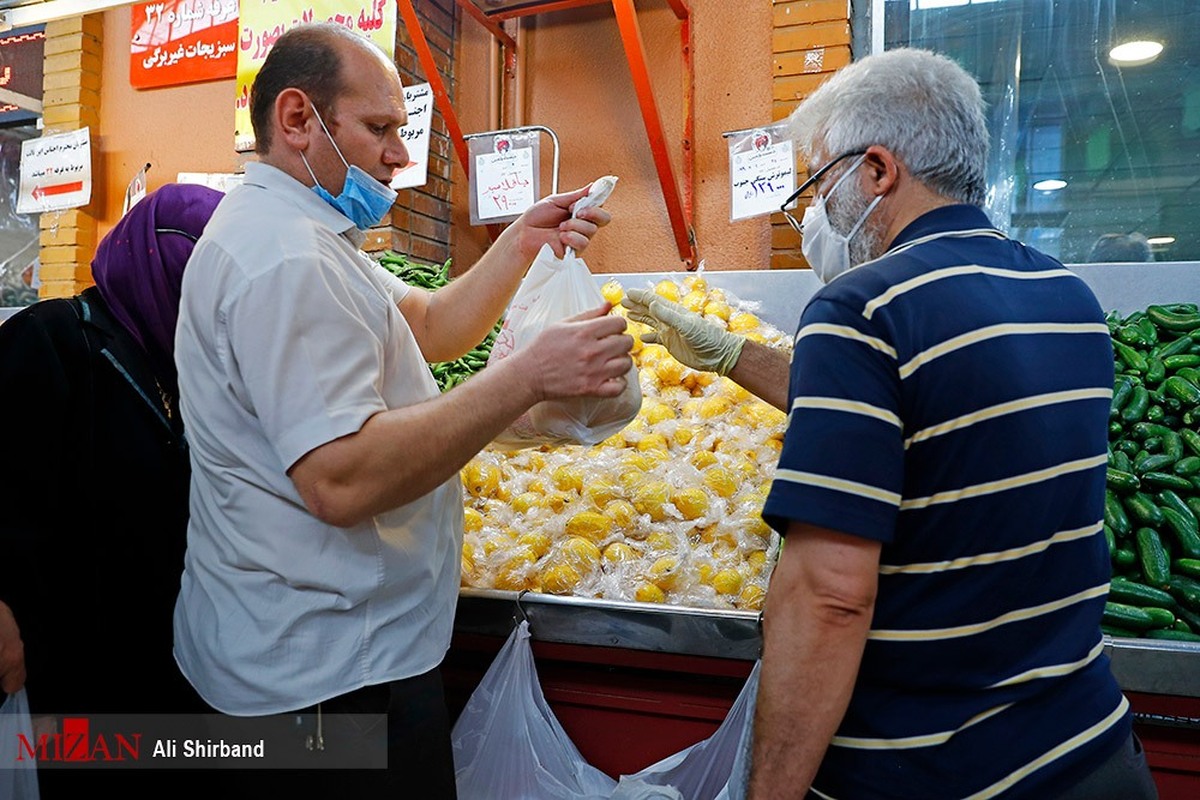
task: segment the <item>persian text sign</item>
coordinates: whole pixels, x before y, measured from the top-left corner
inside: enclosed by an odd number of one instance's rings
[[[254,149],[254,138],[250,116],[249,97],[252,84],[274,42],[286,31],[299,24],[317,21],[335,22],[364,35],[381,48],[389,59],[393,59],[396,25],[395,0],[242,0],[239,23],[235,109],[235,150],[245,152]]]
[[[795,188],[795,158],[792,141],[779,124],[767,128],[744,132],[730,137],[729,149],[731,189],[731,221],[775,213]]]
[[[239,11],[237,0],[164,0],[136,4],[132,7],[131,36],[130,83],[137,89],[189,83],[231,77],[236,74]]]
[[[67,209],[88,204],[91,195],[92,171],[89,129],[85,127],[80,130],[22,141],[21,149],[20,178],[17,213],[25,214]]]
[[[505,140],[500,140],[495,153],[479,154],[475,160],[475,172],[472,177],[476,185],[479,218],[490,220],[518,215],[536,202],[533,169],[533,150],[527,147],[509,148]]]
[[[422,83],[404,88],[407,117],[407,124],[400,129],[400,134],[409,154],[409,162],[392,178],[391,187],[396,190],[424,185],[427,179],[429,146],[433,99],[430,83]]]

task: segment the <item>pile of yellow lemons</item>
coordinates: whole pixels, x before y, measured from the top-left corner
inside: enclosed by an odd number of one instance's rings
[[[640,337],[651,329],[630,320],[643,400],[639,415],[623,430],[594,446],[560,446],[511,451],[488,448],[461,470],[466,497],[462,584],[467,587],[518,590],[704,608],[761,610],[778,538],[760,516],[782,443],[786,416],[726,378],[684,367],[659,344],[643,344]],[[765,323],[722,289],[710,288],[701,272],[677,282],[666,278],[653,285],[657,293],[757,342],[789,349],[790,337]],[[601,288],[616,313],[624,315],[622,287],[613,280]]]

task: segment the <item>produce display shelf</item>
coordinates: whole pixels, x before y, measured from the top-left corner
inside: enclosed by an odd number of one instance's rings
[[[534,641],[715,658],[754,661],[761,651],[759,615],[754,612],[692,608],[485,589],[464,588],[461,592],[455,629],[459,633],[506,637],[519,613],[529,617]],[[1200,302],[1200,262],[1171,262],[1167,263],[1066,265],[1090,285],[1103,310],[1128,314],[1154,303]],[[1105,642],[1117,679],[1126,691],[1184,698],[1200,698],[1200,644],[1155,640],[1110,638]],[[722,289],[751,306],[759,317],[786,332],[794,331],[804,305],[822,285],[809,270],[702,271],[710,286]],[[623,287],[648,286],[667,277],[679,281],[685,276],[680,272],[596,274],[597,282],[618,281]]]

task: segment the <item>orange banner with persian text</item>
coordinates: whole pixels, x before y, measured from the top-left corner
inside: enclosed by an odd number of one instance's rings
[[[132,8],[130,82],[136,88],[149,88],[190,83],[236,76],[239,9],[238,0],[162,0],[135,4]]]

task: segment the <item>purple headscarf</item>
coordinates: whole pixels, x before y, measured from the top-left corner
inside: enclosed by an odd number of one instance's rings
[[[145,350],[156,373],[173,387],[175,374],[173,352],[184,268],[200,235],[222,197],[222,193],[204,186],[184,184],[167,184],[149,194],[131,208],[101,241],[92,262],[93,277],[101,295],[114,316]]]

